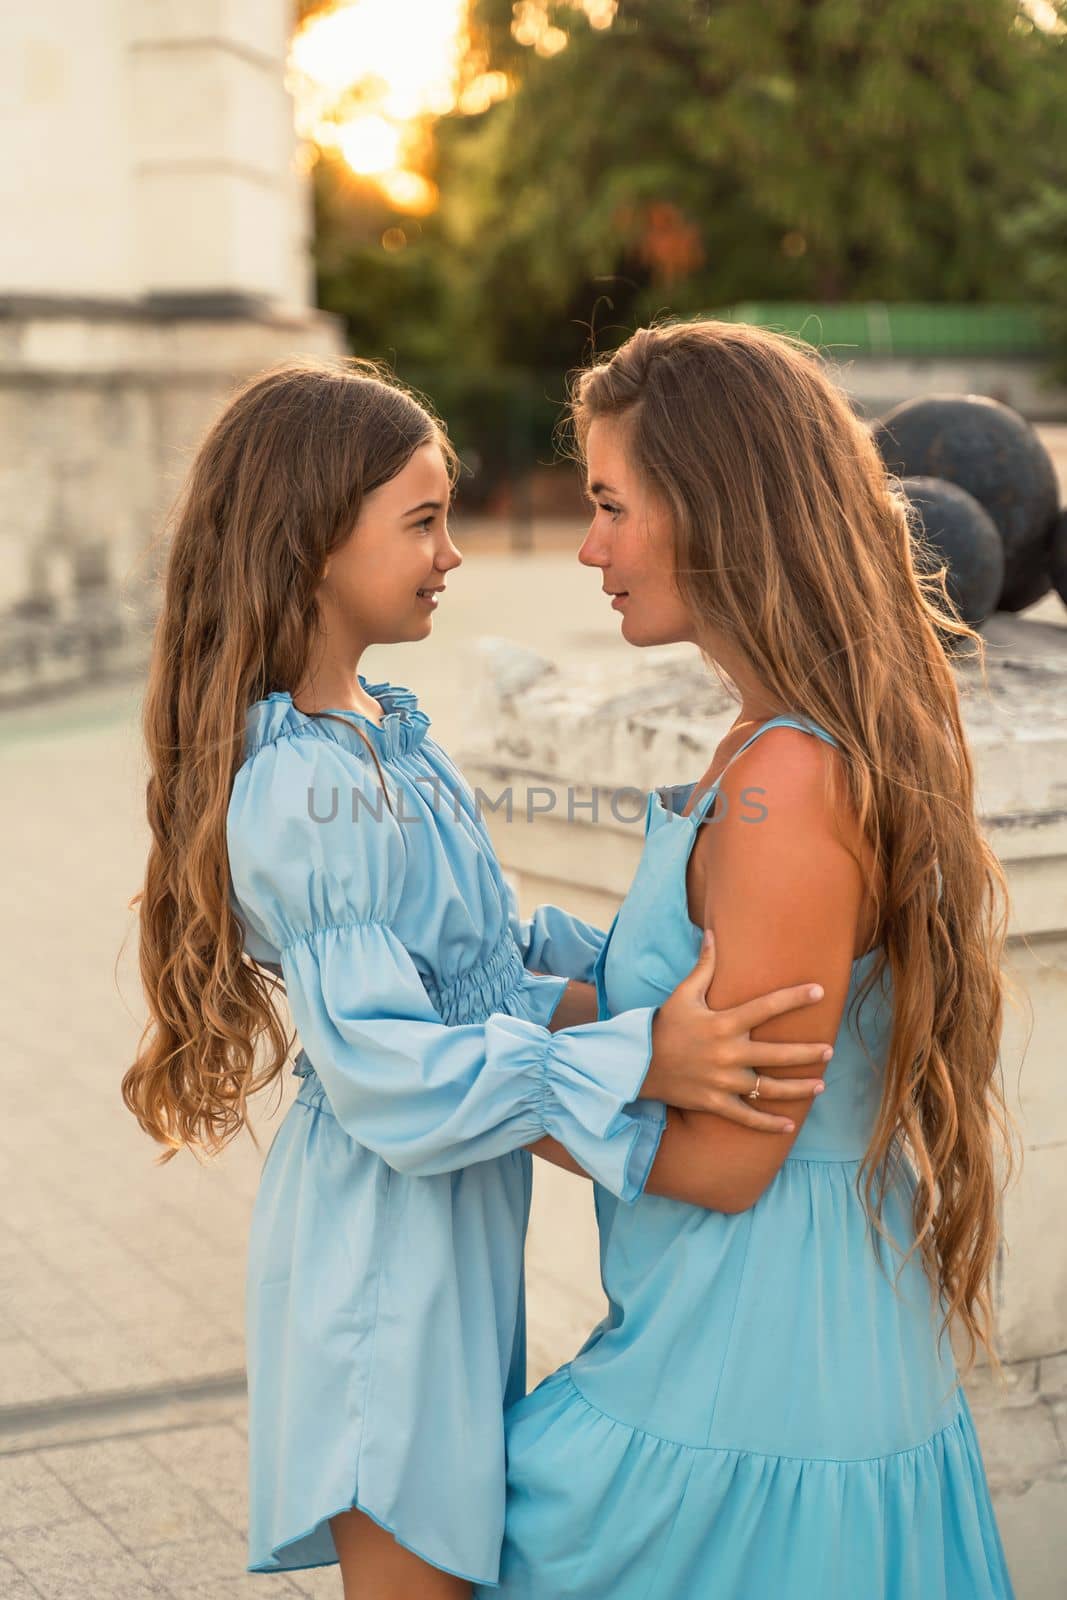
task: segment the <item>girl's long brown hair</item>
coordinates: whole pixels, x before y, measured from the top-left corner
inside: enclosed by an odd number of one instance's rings
[[[910,1150],[916,1179],[913,1214],[917,1248],[946,1305],[939,1335],[958,1317],[971,1366],[980,1343],[999,1368],[992,1342],[992,1275],[997,1251],[999,1194],[1014,1169],[1011,1125],[998,1075],[1002,1006],[1001,959],[1009,916],[1006,878],[976,819],[974,778],[949,651],[969,650],[985,670],[984,642],[959,616],[947,593],[945,575],[860,419],[813,352],[798,340],[748,325],[706,321],[641,328],[612,355],[577,375],[570,399],[579,457],[595,418],[619,418],[634,467],[672,517],[678,589],[696,617],[730,643],[778,702],[808,716],[836,738],[842,760],[829,762],[831,803],[841,799],[840,778],[875,859],[868,888],[879,908],[879,956],[856,1000],[860,1004],[889,966],[895,1011],[879,1116],[860,1169],[867,1212],[882,1234],[885,1197],[900,1150]]]
[[[154,636],[141,717],[149,770],[146,799],[151,838],[143,888],[129,903],[139,905],[139,971],[150,1017],[120,1088],[125,1104],[170,1160],[183,1146],[215,1153],[232,1140],[247,1123],[246,1098],[280,1074],[291,1045],[272,999],[279,979],[243,954],[243,931],[230,905],[226,821],[233,777],[245,758],[246,710],[275,690],[293,691],[302,680],[318,633],[316,594],[328,556],[352,534],[365,496],[394,477],[422,444],[439,445],[454,483],[457,460],[440,424],[414,396],[376,364],[352,359],[335,365],[306,361],[285,363],[246,383],[234,396],[199,447],[176,511],[164,568],[162,601]],[[268,1065],[256,1076],[256,1041],[266,1036]]]

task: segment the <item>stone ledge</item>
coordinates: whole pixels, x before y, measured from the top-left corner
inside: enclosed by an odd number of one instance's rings
[[[505,639],[478,640],[480,697],[473,724],[485,731],[478,745],[465,752],[468,765],[489,774],[513,774],[560,789],[579,778],[586,791],[639,788],[696,779],[736,717],[737,703],[705,666],[694,645],[677,645],[624,655],[616,662],[588,666],[578,677],[531,650],[511,647]],[[975,761],[981,818],[1011,846],[1024,833],[1026,856],[1036,855],[1034,830],[1049,830],[1041,849],[1059,856],[1067,808],[1067,607],[1054,594],[1024,617],[996,616],[985,626],[987,688],[977,667],[962,663],[957,669],[965,725]]]
[[[140,604],[123,604],[109,589],[83,598],[57,615],[29,616],[9,613],[0,617],[0,710],[52,697],[86,686],[142,676],[150,655],[157,603],[154,596],[145,596]]]
[[[41,306],[19,311],[11,300],[0,314],[0,379],[6,384],[45,380],[62,383],[137,377],[167,383],[192,374],[236,378],[298,353],[329,358],[344,353],[341,319],[328,312],[272,310],[217,292],[198,303],[186,298],[181,315],[174,301],[117,303],[110,308],[98,303]]]

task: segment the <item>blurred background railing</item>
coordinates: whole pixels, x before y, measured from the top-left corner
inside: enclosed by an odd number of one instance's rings
[[[1041,306],[992,303],[969,305],[871,302],[829,305],[814,303],[765,303],[745,302],[708,313],[724,320],[753,323],[795,335],[837,357],[887,356],[940,358],[958,356],[1042,357],[1047,353],[1050,336],[1049,318]]]

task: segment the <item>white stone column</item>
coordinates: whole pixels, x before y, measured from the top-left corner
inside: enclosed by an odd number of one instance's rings
[[[42,0],[7,13],[0,62],[3,150],[0,160],[0,296],[122,302],[146,296],[264,302],[290,310],[310,305],[308,183],[294,168],[295,138],[284,69],[291,15],[290,0]]]
[[[5,9],[0,74],[0,296],[57,296],[97,299],[127,299],[139,291],[130,132],[130,93],[124,0],[39,0]]]
[[[138,277],[144,293],[168,297],[245,296],[292,308],[309,304],[310,275],[306,270],[306,184],[294,180],[293,117],[283,72],[292,9],[289,0],[138,0],[128,8],[133,187],[137,220]]]

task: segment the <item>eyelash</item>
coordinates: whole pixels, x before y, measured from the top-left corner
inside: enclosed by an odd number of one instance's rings
[[[621,514],[621,508],[605,502],[595,500],[594,504],[597,508],[602,509],[609,513],[614,518]]]
[[[429,530],[429,526],[433,523],[435,514],[432,513],[415,524],[417,528]]]

